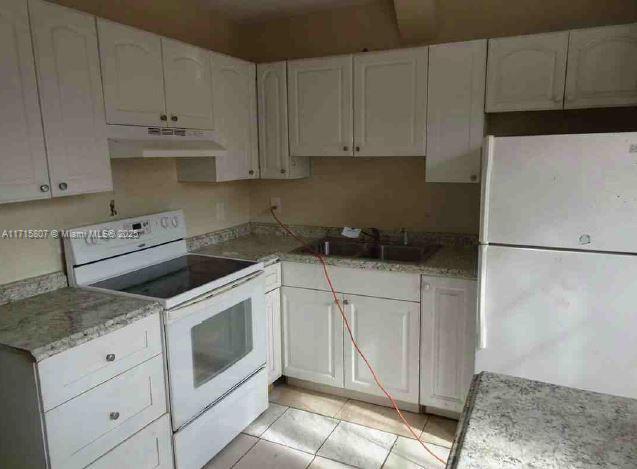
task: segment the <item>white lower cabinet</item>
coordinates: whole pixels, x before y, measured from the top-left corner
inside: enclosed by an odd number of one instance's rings
[[[450,411],[458,412],[462,410],[474,371],[475,337],[476,281],[447,278],[422,276],[421,335],[422,344],[420,366],[420,404]]]
[[[280,289],[278,288],[267,293],[265,297],[267,320],[267,335],[268,339],[267,348],[267,356],[266,367],[268,375],[268,384],[272,384],[277,379],[282,376],[281,334],[281,302]]]
[[[351,295],[346,295],[344,300],[346,313],[355,339],[361,349],[373,366],[382,384],[397,400],[418,404],[419,387],[420,303]],[[380,396],[385,395],[378,387],[365,363],[352,345],[347,331],[345,331],[344,364],[344,388]]]
[[[331,293],[301,288],[282,287],[281,292],[282,299],[283,347],[283,374],[287,376],[336,387],[343,387],[343,323],[333,297]]]
[[[88,466],[88,469],[107,469],[119,467],[127,467],[139,469],[168,469],[173,467],[172,434],[169,414],[164,415],[103,456]]]

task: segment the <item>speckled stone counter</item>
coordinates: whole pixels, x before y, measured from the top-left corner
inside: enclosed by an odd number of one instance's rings
[[[0,285],[0,305],[19,300],[66,287],[68,285],[66,276],[63,272],[59,271],[21,280],[6,284]]]
[[[477,265],[477,247],[470,245],[444,245],[432,256],[421,263],[385,261],[368,259],[331,256],[326,257],[327,263],[331,265],[365,269],[414,273],[429,275],[472,279],[476,279]],[[301,246],[293,238],[276,234],[250,234],[232,240],[211,245],[198,249],[196,253],[250,260],[258,260],[267,264],[279,260],[306,263],[318,263],[317,259],[309,254],[290,252]],[[321,237],[321,233],[313,233],[308,237],[306,232],[304,237],[308,242]]]
[[[633,468],[637,467],[637,400],[590,392],[492,373],[482,373],[474,378],[447,467],[460,469],[475,468]]]
[[[63,288],[58,290],[0,306],[0,345],[22,350],[31,354],[37,362],[68,349],[123,327],[139,319],[162,311],[162,306],[156,302],[143,300],[73,288]]]

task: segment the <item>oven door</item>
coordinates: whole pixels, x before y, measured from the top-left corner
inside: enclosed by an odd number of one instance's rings
[[[174,430],[178,429],[263,366],[266,360],[266,317],[264,299],[264,284],[263,275],[257,275],[215,295],[166,312],[166,334],[171,404]]]

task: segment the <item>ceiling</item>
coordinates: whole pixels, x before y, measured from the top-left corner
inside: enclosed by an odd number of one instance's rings
[[[200,0],[205,7],[222,13],[226,16],[238,22],[254,22],[301,14],[308,12],[377,2],[379,0]]]

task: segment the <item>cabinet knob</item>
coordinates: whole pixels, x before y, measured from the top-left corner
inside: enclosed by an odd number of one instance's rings
[[[161,114],[160,116],[160,120],[163,121],[167,121],[167,115],[165,114]]]
[[[347,146],[343,146],[343,151],[349,151],[349,147]]]
[[[49,185],[44,184],[40,186],[40,191],[43,192],[48,192],[50,188]]]
[[[360,146],[356,146],[355,149],[356,152],[360,152]]]
[[[171,116],[171,121],[175,122],[178,121],[178,116],[174,115]]]
[[[590,235],[586,234],[582,234],[579,239],[579,243],[582,245],[590,244],[591,243],[591,239]]]
[[[424,289],[422,290],[429,291],[431,289],[431,285],[428,283],[423,283],[422,288]]]
[[[284,169],[282,169],[280,170],[281,174],[285,174],[286,172],[286,170]]]
[[[58,184],[60,185],[58,186],[60,190],[65,191],[68,187],[67,183],[63,182]]]
[[[471,175],[470,178],[471,181],[476,181],[477,179],[477,175]]]
[[[119,418],[120,414],[119,412],[110,412],[109,417],[112,420],[117,420]]]
[[[254,175],[254,170],[249,170],[249,175]]]
[[[349,305],[350,303],[351,302],[347,299],[344,299],[343,302],[344,305]]]
[[[109,354],[106,356],[106,360],[110,362],[113,362],[114,361],[116,357],[115,358],[115,354]]]

